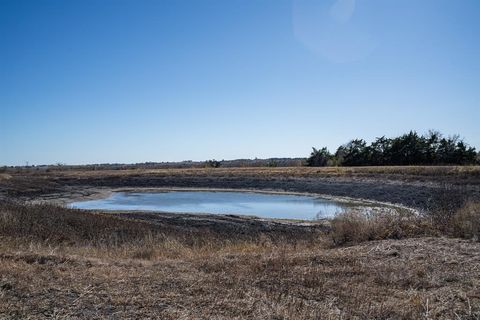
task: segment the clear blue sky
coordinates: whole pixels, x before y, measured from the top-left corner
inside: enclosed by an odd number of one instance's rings
[[[448,135],[458,133],[472,145],[480,148],[480,1],[474,0],[203,0],[116,0],[0,0],[0,165],[46,164],[59,162],[72,164],[116,162],[129,163],[134,162],[307,156],[313,147],[327,146],[332,150],[352,138],[361,137],[369,141],[380,135],[394,136],[413,129],[423,133],[430,129],[437,129]]]

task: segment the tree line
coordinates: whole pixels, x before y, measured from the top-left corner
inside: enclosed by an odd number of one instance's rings
[[[355,139],[339,147],[333,155],[326,147],[318,149],[314,148],[311,154],[307,159],[306,164],[309,166],[378,166],[401,165],[459,165],[480,164],[480,155],[475,148],[470,146],[466,143],[457,135],[446,137],[437,131],[430,131],[424,135],[420,135],[414,131],[393,138],[387,138],[384,136],[378,138],[369,145],[364,139]]]

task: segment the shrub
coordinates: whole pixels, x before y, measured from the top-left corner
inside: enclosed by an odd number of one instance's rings
[[[221,162],[214,159],[213,160],[209,160],[205,162],[205,166],[211,168],[219,168],[221,166]]]
[[[332,156],[326,147],[320,149],[312,148],[313,149],[311,154],[309,158],[307,158],[306,162],[307,166],[316,167],[322,167],[327,165]]]
[[[267,164],[267,167],[278,167],[278,162],[276,160],[270,159]]]
[[[468,202],[465,206],[455,212],[452,221],[453,236],[464,238],[471,239],[475,239],[476,241],[480,241],[480,202]]]

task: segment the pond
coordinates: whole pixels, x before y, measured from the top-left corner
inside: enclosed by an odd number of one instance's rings
[[[348,204],[315,196],[269,193],[245,192],[191,191],[170,191],[166,192],[116,192],[104,199],[75,202],[69,206],[81,209],[126,210],[157,211],[179,213],[200,213],[250,215],[268,218],[295,219],[307,220],[332,217],[337,213],[344,211],[347,207],[351,208],[353,204]]]

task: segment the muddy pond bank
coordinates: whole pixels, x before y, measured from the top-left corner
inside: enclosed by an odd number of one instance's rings
[[[428,174],[416,174],[400,175],[372,173],[364,173],[360,168],[358,173],[332,174],[312,171],[311,168],[275,169],[249,169],[242,170],[238,169],[204,170],[200,169],[180,170],[146,170],[83,172],[62,171],[50,173],[21,172],[0,180],[0,197],[27,200],[48,200],[63,203],[74,200],[103,197],[112,189],[127,188],[196,188],[246,190],[257,190],[307,193],[376,201],[401,205],[426,211],[447,205],[453,207],[459,207],[468,198],[480,199],[480,178],[475,174],[467,175],[450,173],[443,178],[436,173],[430,174],[431,168],[425,169]],[[404,171],[408,172],[412,170],[407,167]]]

